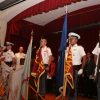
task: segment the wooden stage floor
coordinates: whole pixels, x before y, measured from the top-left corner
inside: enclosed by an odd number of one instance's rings
[[[34,89],[35,88],[30,87],[29,90],[29,98],[28,96],[29,99],[27,100],[56,100],[56,97],[54,93],[47,93],[45,97],[45,99],[41,98],[41,96],[39,96],[39,93],[37,97],[36,92]],[[96,97],[92,98],[82,97],[84,96],[78,96],[78,100],[96,100]],[[62,98],[60,98],[57,100],[62,100]],[[68,100],[67,96],[65,100]]]
[[[54,94],[46,94],[45,99],[40,98],[38,97],[37,99],[36,95],[33,99],[33,97],[31,98],[30,96],[28,100],[57,100],[54,98],[56,98]],[[79,100],[96,100],[96,98],[91,98],[83,97],[79,96],[78,99]],[[67,96],[65,100],[68,100]],[[62,98],[57,99],[60,100],[62,100]]]
[[[55,95],[51,94],[46,94],[46,100],[55,100]],[[88,98],[79,96],[78,99],[79,100],[97,100],[94,98]],[[62,98],[61,98],[57,100],[62,100]],[[66,99],[67,100],[68,100],[67,96]]]

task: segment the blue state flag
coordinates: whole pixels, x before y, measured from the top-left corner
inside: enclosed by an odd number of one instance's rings
[[[59,50],[59,54],[58,63],[57,71],[56,80],[56,96],[60,96],[61,92],[60,94],[60,89],[63,85],[64,73],[64,66],[65,52],[66,47],[67,33],[67,15],[65,15],[63,27],[61,39]]]

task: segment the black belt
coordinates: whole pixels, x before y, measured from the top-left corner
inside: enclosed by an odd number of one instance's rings
[[[81,65],[73,65],[73,69],[75,70],[79,70],[81,67]]]
[[[12,65],[12,61],[10,62],[5,62],[10,68]]]

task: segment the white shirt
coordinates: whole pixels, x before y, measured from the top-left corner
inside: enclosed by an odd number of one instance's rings
[[[51,49],[49,47],[45,46],[46,47],[42,47],[41,55],[42,55],[43,62],[44,64],[48,64],[49,60],[49,58],[52,54]]]
[[[97,44],[93,51],[91,52],[95,55],[97,55],[97,59],[96,66],[98,63],[98,57],[100,52],[99,43],[97,43]]]
[[[16,69],[20,68],[22,65],[20,65],[20,58],[25,58],[25,54],[23,53],[15,53],[16,63]]]
[[[11,62],[15,56],[13,51],[11,50],[9,50],[3,54],[5,58],[5,62]]]
[[[82,57],[86,55],[86,54],[83,47],[82,46],[78,46],[76,43],[75,45],[71,47],[72,53],[72,64],[75,65],[81,65],[81,63]],[[67,61],[68,50],[69,48],[67,46],[67,50],[65,52],[65,57]]]
[[[96,66],[98,63],[98,59],[100,51],[99,44],[98,42],[97,44],[93,51],[91,52],[95,55],[97,55],[97,57]],[[93,75],[96,75],[97,71],[97,65],[95,69],[95,74]]]

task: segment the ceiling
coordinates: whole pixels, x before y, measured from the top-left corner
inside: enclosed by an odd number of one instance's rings
[[[26,0],[0,0],[0,10],[4,10],[10,7],[22,2]]]
[[[67,8],[68,12],[67,10],[68,13],[84,8],[91,6],[100,4],[100,0],[85,0],[87,1],[76,2],[78,3],[73,3],[64,7],[61,7],[57,9],[50,11],[46,13],[39,14],[29,17],[23,20],[25,20],[31,22],[35,24],[43,26],[51,22],[52,21],[53,21],[58,18],[64,15]],[[29,8],[35,5],[40,3],[41,2],[46,1],[44,0],[26,0],[22,2],[9,8],[2,11],[0,11],[0,17],[1,21],[2,19],[8,22],[17,15]],[[11,1],[9,0],[4,0],[6,1],[6,2]],[[14,1],[14,0],[10,0],[12,1]],[[2,0],[0,0],[0,3],[1,1]],[[5,1],[3,0],[2,1]],[[18,0],[15,0],[16,1]]]
[[[35,5],[39,3],[45,1],[43,0],[26,0],[16,5],[9,7],[9,8],[2,11],[0,11],[0,20],[6,20],[4,21],[8,22],[17,15],[27,9],[30,8],[30,7]],[[0,0],[0,1],[1,1],[2,0]],[[24,6],[23,7],[23,5],[24,5]]]
[[[86,0],[88,1],[83,1],[75,3],[73,3],[70,5],[65,6],[54,10],[50,11],[49,12],[40,14],[33,16],[30,17],[25,19],[25,20],[36,24],[39,25],[43,26],[56,19],[64,15],[66,11],[69,13],[74,11],[77,10],[87,7],[100,4],[100,0]]]

